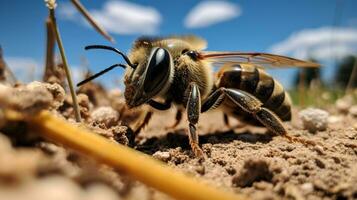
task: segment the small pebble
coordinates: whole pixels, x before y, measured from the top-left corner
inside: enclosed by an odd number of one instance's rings
[[[65,97],[65,91],[59,84],[55,83],[52,84],[48,83],[44,83],[37,81],[33,81],[35,82],[32,82],[25,86],[29,89],[44,88],[45,88],[51,93],[53,97],[52,108],[54,109],[58,109],[59,107],[63,105]]]
[[[30,85],[31,86],[22,85],[18,87],[14,88],[8,87],[1,85],[0,90],[0,106],[3,107],[10,108],[16,111],[22,112],[23,114],[27,114],[31,115],[43,109],[47,109],[51,107],[54,101],[53,95],[49,92],[45,86],[39,85],[35,87]]]
[[[328,118],[328,123],[332,123],[330,124],[334,123],[338,123],[342,121],[343,120],[343,116],[338,116],[334,115],[329,117]]]
[[[334,156],[332,157],[333,161],[337,164],[340,164],[341,163],[341,159],[338,157]]]
[[[93,120],[95,122],[100,124],[101,123],[105,124],[107,128],[118,124],[119,117],[119,113],[115,110],[113,108],[106,106],[102,107],[100,107],[96,109],[91,113],[91,117]]]
[[[342,98],[338,99],[336,102],[336,108],[342,113],[348,113],[350,107],[352,106],[353,102],[353,97],[349,95],[347,95]]]
[[[349,114],[354,117],[357,117],[357,105],[352,106],[349,110]]]
[[[89,98],[86,94],[82,93],[81,93],[77,95],[77,99],[78,103],[81,107],[87,108],[89,111],[93,106],[90,102]]]
[[[326,130],[327,126],[327,120],[329,116],[328,112],[325,111],[320,109],[312,108],[307,108],[309,109],[305,109],[299,112],[299,116],[303,123],[304,129],[307,129],[310,133],[314,133],[317,131],[322,131]]]
[[[236,169],[232,166],[228,166],[225,168],[227,172],[229,175],[233,175],[236,174]]]
[[[287,184],[285,187],[285,196],[288,197],[292,197],[292,199],[299,200],[303,200],[305,199],[302,193],[301,194],[301,190],[299,190],[296,186],[291,184]]]
[[[158,151],[154,153],[153,156],[155,158],[162,161],[167,162],[171,157],[170,153],[168,152],[164,152]]]
[[[263,181],[259,182],[255,182],[254,184],[254,188],[256,188],[258,190],[271,190],[273,189],[273,185],[270,183]]]
[[[323,147],[319,145],[315,145],[314,148],[315,151],[320,155],[324,155],[325,154],[324,151]]]
[[[315,160],[315,164],[320,168],[325,168],[325,163],[321,160],[317,158]]]
[[[313,184],[309,182],[307,183],[305,183],[301,185],[301,189],[305,194],[309,194],[309,193],[313,192],[314,188]]]
[[[135,140],[134,136],[135,137],[130,128],[126,126],[115,126],[111,128],[111,132],[112,130],[114,140],[119,143],[125,145],[129,145],[130,142],[134,142],[129,140]]]
[[[121,199],[113,189],[106,185],[98,183],[97,183],[89,186],[86,190],[87,191],[84,199],[89,200],[99,200],[97,199],[104,200],[119,200]]]
[[[198,174],[203,175],[205,174],[205,166],[204,165],[200,165],[196,167],[195,166],[195,170]]]
[[[81,199],[82,193],[81,188],[75,182],[68,178],[59,176],[48,176],[46,177],[38,180],[37,183],[32,185],[28,188],[30,192],[29,191],[30,198],[28,199],[40,199],[63,200],[74,200]]]

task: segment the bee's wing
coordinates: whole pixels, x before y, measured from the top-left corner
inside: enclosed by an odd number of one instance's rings
[[[200,53],[200,57],[211,62],[216,65],[221,65],[229,63],[232,64],[255,64],[262,67],[317,67],[321,66],[318,64],[313,62],[301,60],[284,56],[265,53],[245,52],[216,52],[202,51]]]

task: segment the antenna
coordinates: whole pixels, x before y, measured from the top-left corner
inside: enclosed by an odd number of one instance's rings
[[[78,87],[98,77],[104,74],[117,67],[121,67],[125,69],[126,67],[125,65],[121,64],[115,64],[97,73],[92,76],[91,76],[88,78],[87,78],[84,80],[78,83],[77,86]]]
[[[128,65],[134,69],[135,69],[137,65],[132,64],[128,57],[126,55],[116,48],[108,46],[102,45],[90,45],[85,47],[85,50],[96,49],[101,49],[110,50],[115,52],[121,55],[124,59]]]

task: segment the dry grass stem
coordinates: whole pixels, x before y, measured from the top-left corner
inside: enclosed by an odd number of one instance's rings
[[[16,79],[14,75],[11,70],[7,66],[3,57],[3,51],[0,45],[0,83],[3,83],[12,85],[16,83]]]
[[[56,37],[57,42],[60,52],[62,60],[66,74],[72,98],[76,121],[80,123],[81,119],[79,107],[76,94],[74,88],[74,86],[70,70],[68,66],[67,60],[66,58],[64,49],[60,35],[56,22],[55,14],[55,10],[54,9],[50,9],[50,17],[52,22],[52,26]]]
[[[113,43],[116,41],[94,20],[86,9],[81,3],[79,0],[71,0],[71,1],[80,12],[88,21],[98,32],[108,40]]]
[[[46,138],[69,148],[74,149],[84,154],[92,157],[110,166],[125,172],[129,175],[146,184],[163,192],[168,194],[177,199],[204,200],[235,200],[246,199],[246,197],[208,186],[200,181],[189,177],[161,163],[150,156],[123,145],[111,142],[103,137],[96,134],[75,126],[57,117],[46,111],[42,111],[36,115],[26,120],[28,121],[30,128],[39,133]],[[25,119],[19,113],[15,112],[7,111],[5,116],[10,120],[20,120]]]
[[[55,63],[54,46],[55,48],[55,34],[53,31],[52,27],[52,23],[50,17],[46,20],[47,39],[46,48],[46,59],[44,76],[43,80],[46,80],[49,75],[54,71]]]

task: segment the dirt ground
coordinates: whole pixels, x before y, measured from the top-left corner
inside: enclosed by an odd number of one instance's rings
[[[160,152],[169,152],[169,158],[157,156],[172,166],[195,176],[201,177],[209,183],[218,187],[228,188],[233,191],[246,194],[255,199],[278,199],[282,198],[301,199],[352,199],[357,198],[357,133],[353,126],[357,121],[349,117],[345,117],[338,123],[330,124],[327,130],[313,134],[305,130],[300,130],[301,125],[299,120],[295,119],[290,123],[286,123],[291,135],[315,141],[318,145],[309,147],[299,143],[291,143],[285,138],[266,134],[264,129],[259,129],[252,127],[237,128],[232,130],[224,125],[222,113],[217,110],[203,115],[199,122],[200,142],[208,158],[202,163],[194,158],[189,147],[185,129],[186,119],[181,122],[179,129],[166,131],[162,124],[172,124],[174,120],[174,113],[162,113],[154,116],[152,122],[141,136],[143,137],[141,144],[136,148],[155,156]],[[230,119],[232,127],[239,126],[238,122],[234,119]],[[298,115],[295,111],[294,118]]]
[[[175,168],[197,178],[203,179],[206,183],[225,190],[245,194],[254,199],[357,199],[357,119],[350,115],[339,114],[331,108],[330,119],[327,130],[313,134],[303,129],[298,114],[298,110],[294,109],[292,122],[285,123],[290,135],[314,141],[318,145],[312,146],[289,142],[286,138],[271,135],[262,128],[244,126],[234,119],[230,119],[230,128],[223,123],[223,115],[219,110],[206,113],[201,116],[198,127],[200,144],[206,156],[204,161],[195,158],[190,149],[186,132],[187,121],[185,117],[176,129],[165,128],[174,123],[175,109],[166,112],[156,111],[149,125],[138,135],[134,148],[145,153],[149,154]],[[1,119],[0,150],[0,199],[103,199],[169,199],[171,198],[132,179],[123,173],[97,163],[90,158],[72,150],[56,145],[37,137],[37,133],[31,133],[23,123],[5,122]],[[93,131],[113,141],[127,145],[130,143],[130,129],[123,125],[117,114],[123,105],[123,101],[117,98],[113,99],[118,93],[105,94],[106,98],[96,97],[91,89],[81,91],[89,96],[79,95],[82,115],[88,127]],[[34,92],[47,98],[31,98],[25,95],[27,88],[33,90],[33,86],[5,94],[18,98],[31,99],[24,105],[12,104],[0,97],[2,105],[33,112],[33,106],[44,105],[39,109],[47,108],[60,117],[66,118],[74,124],[70,98],[64,96],[64,91],[53,85],[46,85],[47,93],[37,88]],[[125,119],[132,122],[136,114],[128,113]],[[102,108],[108,103],[109,107]],[[98,103],[98,99],[104,102]]]

